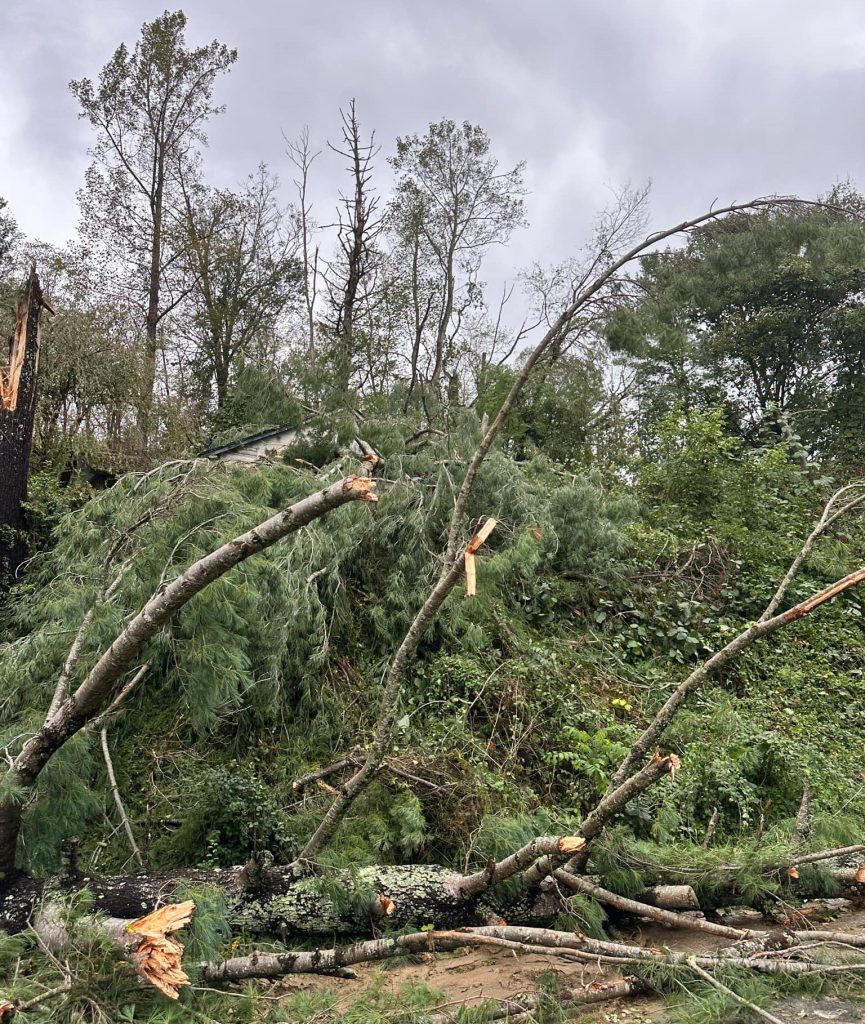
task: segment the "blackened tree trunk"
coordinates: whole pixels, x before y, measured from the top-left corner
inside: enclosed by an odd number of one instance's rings
[[[19,305],[16,325],[9,343],[9,366],[2,374],[2,406],[0,410],[0,588],[7,588],[27,554],[25,502],[27,497],[27,483],[34,425],[38,378],[40,322],[43,300],[38,277],[34,267]]]

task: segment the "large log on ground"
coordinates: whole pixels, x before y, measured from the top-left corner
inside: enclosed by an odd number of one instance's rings
[[[483,872],[466,876],[437,865],[379,866],[329,872],[320,877],[288,868],[251,865],[221,870],[178,870],[164,873],[144,872],[119,876],[77,876],[45,883],[20,875],[0,885],[0,929],[14,933],[26,927],[35,909],[45,900],[86,888],[92,897],[92,910],[116,918],[137,918],[163,904],[185,898],[189,891],[206,886],[217,886],[224,895],[228,923],[233,931],[284,938],[302,935],[355,935],[368,933],[372,925],[459,928],[503,920],[512,925],[549,926],[561,908],[561,894],[556,886],[545,885],[519,890],[507,884],[477,890]],[[857,903],[865,902],[865,870],[836,867],[830,869],[828,881]],[[790,894],[801,899],[827,895],[816,886],[817,878],[787,878]],[[733,885],[725,894],[727,904],[741,900]]]
[[[224,894],[228,923],[234,931],[279,937],[322,934],[353,935],[367,933],[374,922],[400,928],[409,925],[447,927],[488,924],[492,919],[534,925],[551,922],[560,907],[558,895],[534,892],[509,895],[498,890],[466,895],[459,887],[465,877],[436,865],[401,865],[328,872],[326,878],[300,874],[288,868],[194,870],[97,877],[82,876],[47,885],[21,876],[0,892],[0,928],[13,933],[25,928],[34,908],[47,898],[86,888],[92,897],[92,910],[118,918],[135,918],[202,886],[217,886]]]

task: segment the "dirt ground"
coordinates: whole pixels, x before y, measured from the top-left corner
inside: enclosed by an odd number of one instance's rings
[[[601,981],[614,981],[621,976],[594,967],[536,955],[473,949],[450,954],[428,954],[421,957],[421,963],[384,968],[385,987],[396,993],[408,982],[421,983],[443,994],[440,1009],[454,1009],[460,1005],[474,1006],[491,999],[512,999],[522,993],[536,994],[540,975],[555,975],[562,988],[575,989]],[[660,1001],[653,998],[636,998],[586,1008],[586,1013],[592,1020],[638,1024],[663,1020]],[[349,980],[308,978],[287,979],[279,985],[279,991],[288,994],[323,985],[339,992],[339,1006],[349,1006],[371,983],[373,974],[381,976],[381,964],[357,968],[358,978]]]
[[[601,981],[610,982],[621,977],[608,969],[537,955],[474,949],[450,954],[426,954],[417,963],[386,967],[369,965],[357,968],[357,978],[340,980],[309,977],[286,979],[279,984],[278,991],[287,995],[309,988],[325,986],[338,992],[340,1006],[349,1006],[376,979],[385,978],[384,985],[396,994],[408,982],[421,982],[442,993],[441,1010],[455,1008],[461,1004],[473,1006],[490,999],[513,999],[520,994],[537,993],[541,975],[556,975],[562,988],[575,989]],[[843,1000],[827,998],[790,997],[778,1003],[771,1011],[783,1021],[795,1024],[806,1022],[836,1024],[861,1024],[865,1018],[861,1007]],[[640,997],[587,1006],[581,1019],[606,1024],[661,1024],[667,1017],[663,1001],[656,997]],[[691,953],[710,952],[728,943],[694,931],[676,930],[648,924],[628,933],[627,940],[643,945]],[[835,927],[850,932],[865,932],[865,910],[845,914],[836,919]]]

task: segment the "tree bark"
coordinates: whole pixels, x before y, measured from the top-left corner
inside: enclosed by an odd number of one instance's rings
[[[42,292],[36,272],[32,267],[26,288],[19,304],[16,326],[9,344],[9,372],[2,372],[2,405],[0,409],[0,466],[2,470],[2,485],[0,489],[0,589],[4,588],[14,576],[27,555],[25,502],[27,497],[27,486],[37,395],[41,312],[44,307]]]
[[[173,898],[178,887],[217,886],[224,894],[228,923],[234,932],[283,937],[306,935],[354,935],[368,933],[372,925],[387,920],[389,927],[402,928],[413,923],[418,927],[432,923],[444,928],[486,923],[491,919],[532,924],[552,921],[561,905],[557,895],[534,892],[503,893],[490,890],[467,896],[460,888],[465,877],[438,865],[375,867],[329,872],[326,879],[301,874],[289,867],[271,868],[249,865],[225,870],[181,870],[165,873],[143,872],[122,876],[64,878],[46,883],[19,876],[0,891],[0,928],[12,933],[24,929],[46,892],[87,890],[93,895],[92,911],[119,918],[136,917]]]

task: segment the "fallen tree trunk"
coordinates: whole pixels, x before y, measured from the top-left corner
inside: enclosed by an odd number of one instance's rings
[[[386,922],[391,929],[432,924],[439,928],[478,926],[502,920],[514,925],[541,926],[551,923],[563,908],[562,896],[576,890],[605,901],[611,894],[587,878],[578,878],[569,885],[562,884],[569,876],[560,868],[554,874],[559,887],[536,886],[515,891],[513,885],[496,886],[496,881],[507,877],[501,865],[512,865],[511,857],[480,873],[465,876],[438,865],[380,866],[329,872],[323,879],[285,867],[263,868],[255,864],[220,870],[183,870],[97,877],[81,876],[42,882],[18,875],[0,893],[0,929],[13,933],[25,929],[42,903],[85,888],[92,896],[92,910],[114,918],[133,918],[179,895],[206,886],[215,886],[224,894],[227,923],[233,931],[282,938],[307,935],[361,935]],[[837,868],[830,877],[856,902],[865,902],[865,871],[853,868]],[[826,895],[816,889],[816,880],[790,879],[790,892],[803,899]],[[635,913],[646,912],[656,890],[649,889],[630,902],[616,896],[621,908]],[[662,892],[661,900],[693,909],[693,890],[679,886],[672,894]],[[732,938],[745,932],[711,924],[705,930]],[[730,882],[726,903],[742,898]],[[490,885],[483,889],[477,883],[482,873],[490,878]],[[559,841],[539,839],[539,847]],[[668,911],[657,916],[677,917]]]
[[[551,921],[561,906],[558,895],[527,891],[510,896],[489,890],[464,894],[461,887],[467,878],[441,866],[404,865],[329,872],[325,880],[287,868],[273,868],[257,871],[244,867],[220,870],[195,870],[67,879],[50,885],[22,877],[15,880],[0,894],[0,928],[13,933],[24,929],[42,900],[85,888],[92,896],[92,910],[115,918],[133,918],[174,897],[180,888],[185,892],[204,886],[216,886],[224,893],[228,923],[233,931],[280,937],[329,934],[350,935],[369,933],[371,925],[386,917],[389,927],[421,926],[432,923],[444,928],[486,923],[492,919],[534,924]]]

